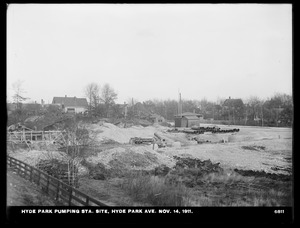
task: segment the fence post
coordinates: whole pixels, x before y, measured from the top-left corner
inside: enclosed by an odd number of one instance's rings
[[[38,172],[38,180],[37,184],[39,187],[40,183],[40,180],[41,172]]]
[[[58,182],[56,196],[56,200],[60,199],[59,198],[60,182],[59,180]]]
[[[72,191],[73,191],[71,187],[69,189],[69,203],[68,201],[69,205],[70,207],[71,205],[72,195]]]
[[[89,204],[89,197],[87,195],[86,200],[86,206],[90,205]]]
[[[30,168],[30,182],[32,182],[33,169],[31,165]]]
[[[47,175],[47,180],[46,193],[49,194],[49,190],[48,192],[49,188],[49,175]]]
[[[17,173],[20,174],[20,166],[19,168],[20,164],[19,166],[19,162],[20,161],[16,160],[16,165]]]

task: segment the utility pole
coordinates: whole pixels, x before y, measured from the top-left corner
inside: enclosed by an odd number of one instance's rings
[[[277,113],[276,118],[276,122],[278,128],[278,120],[280,108],[280,104],[279,107],[277,110],[276,115]]]
[[[263,123],[263,103],[261,106],[261,114],[262,124],[262,128],[264,126]]]

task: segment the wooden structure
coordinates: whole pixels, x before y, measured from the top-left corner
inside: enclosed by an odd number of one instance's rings
[[[203,118],[202,114],[190,113],[191,112],[186,112],[175,116],[175,127],[185,127],[200,126],[200,119]]]
[[[65,205],[72,206],[96,206],[107,207],[109,206],[99,201],[76,189],[56,178],[51,176],[40,170],[21,161],[7,155],[7,165],[11,168],[15,170],[19,175],[37,185],[42,188],[43,191],[51,197]]]
[[[9,131],[7,134],[7,141],[11,142],[20,143],[26,142],[28,143],[34,141],[51,141],[49,142],[57,141],[61,139],[62,139],[63,133],[63,131],[28,131],[22,130],[24,131]]]

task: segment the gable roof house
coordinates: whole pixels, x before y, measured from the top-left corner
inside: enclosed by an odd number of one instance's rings
[[[152,123],[160,123],[165,121],[164,117],[163,117],[159,115],[154,113],[155,114],[150,114],[148,118]]]
[[[88,103],[86,99],[87,98],[82,98],[70,97],[64,96],[66,97],[54,97],[52,103],[52,104],[61,106],[62,109],[67,113],[84,113],[88,108]]]
[[[244,118],[244,104],[242,100],[243,99],[237,98],[239,99],[232,99],[230,96],[229,99],[226,99],[223,104],[222,106],[222,110],[224,118],[230,120],[240,120]]]

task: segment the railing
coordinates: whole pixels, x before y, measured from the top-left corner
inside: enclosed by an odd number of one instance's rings
[[[10,156],[7,156],[7,162],[8,166],[14,169],[19,175],[41,187],[44,192],[55,199],[55,200],[60,201],[70,206],[97,206],[106,207],[109,205],[104,204],[74,188],[58,179],[49,175],[46,173],[36,168],[25,163]]]

